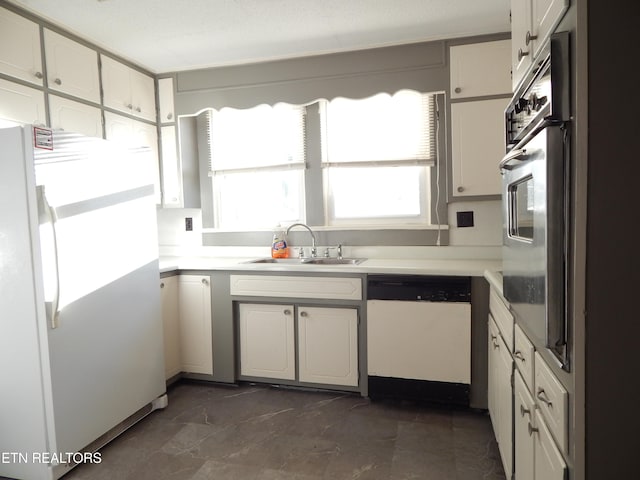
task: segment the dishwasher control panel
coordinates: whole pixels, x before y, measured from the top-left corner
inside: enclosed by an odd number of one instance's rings
[[[460,302],[471,303],[471,277],[449,276],[395,275],[369,275],[367,285],[367,299],[436,302]]]

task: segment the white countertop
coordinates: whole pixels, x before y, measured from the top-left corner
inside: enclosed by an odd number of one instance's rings
[[[502,260],[488,259],[449,258],[445,259],[411,258],[370,258],[357,265],[346,264],[340,265],[281,264],[259,263],[247,263],[260,257],[227,257],[182,255],[176,256],[163,254],[160,258],[160,273],[178,270],[226,270],[256,272],[311,272],[386,274],[448,275],[486,277],[485,272],[495,272],[502,269]]]

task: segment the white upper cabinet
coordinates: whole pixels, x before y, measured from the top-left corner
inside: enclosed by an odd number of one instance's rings
[[[100,109],[83,103],[77,102],[61,97],[54,95],[49,95],[49,104],[51,123],[51,127],[55,130],[61,130],[78,133],[92,137],[102,138],[103,134],[102,129],[102,117]]]
[[[473,44],[453,46],[450,49],[450,94],[452,99],[505,94],[511,92],[510,72],[511,68],[510,56],[511,52],[511,40],[502,40]]]
[[[568,7],[569,0],[511,0],[512,60],[512,86],[515,90],[539,53]]]
[[[58,91],[96,103],[100,103],[100,88],[97,52],[66,37],[45,29],[44,32],[48,85],[50,89]]]
[[[7,125],[11,126],[19,124],[33,124],[42,126],[46,125],[46,114],[44,93],[40,90],[5,80],[0,78],[0,126]]]
[[[167,123],[175,123],[174,98],[174,82],[173,78],[163,78],[158,80],[159,111],[160,119],[160,123],[164,124]]]
[[[39,28],[37,24],[4,8],[0,8],[0,72],[37,85],[43,85],[42,61]]]
[[[101,55],[104,102],[104,106],[151,121],[156,121],[155,95],[154,82],[153,78],[129,67],[106,56]]]
[[[504,154],[504,110],[509,99],[493,99],[476,101],[455,103],[451,105],[451,117],[453,190],[452,194],[457,197],[472,196],[499,195],[501,191],[501,178],[498,167],[499,162]]]

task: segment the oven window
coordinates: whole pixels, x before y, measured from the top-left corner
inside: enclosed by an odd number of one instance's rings
[[[510,210],[509,214],[510,226],[509,230],[510,236],[524,240],[533,241],[534,221],[534,188],[533,177],[529,175],[512,184],[509,186]]]

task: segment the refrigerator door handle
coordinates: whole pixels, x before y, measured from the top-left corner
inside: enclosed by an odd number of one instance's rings
[[[40,216],[41,214],[40,224],[47,223],[51,225],[53,255],[52,258],[54,270],[53,277],[55,281],[53,298],[51,304],[50,311],[48,311],[50,325],[53,330],[58,327],[59,306],[60,294],[60,282],[58,254],[57,233],[56,227],[57,219],[56,209],[50,205],[47,200],[44,185],[39,185],[37,189],[39,208]]]

